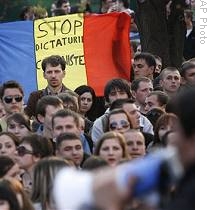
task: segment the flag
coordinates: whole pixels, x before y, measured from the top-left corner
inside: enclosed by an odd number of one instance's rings
[[[59,55],[63,57],[67,63],[66,70],[66,75],[63,82],[66,86],[73,90],[80,85],[88,85],[94,88],[98,96],[103,96],[104,85],[112,78],[123,78],[129,80],[130,74],[131,61],[129,35],[130,25],[130,17],[125,13],[111,13],[107,14],[94,14],[90,15],[76,14],[46,18],[33,21],[20,21],[0,24],[0,84],[8,80],[16,80],[24,87],[26,101],[31,91],[46,88],[47,82],[44,78],[41,66],[42,60],[46,57],[52,55]]]

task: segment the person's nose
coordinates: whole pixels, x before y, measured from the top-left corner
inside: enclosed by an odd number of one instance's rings
[[[138,150],[138,145],[135,143],[134,143],[132,148],[134,151]]]

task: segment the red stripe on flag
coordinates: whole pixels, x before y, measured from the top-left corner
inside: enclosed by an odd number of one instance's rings
[[[123,78],[129,80],[130,78],[131,59],[130,48],[129,34],[130,28],[130,16],[125,13],[108,13],[110,14],[98,15],[89,15],[85,16],[84,23],[84,32],[83,36],[85,61],[87,77],[88,85],[94,88],[98,96],[103,96],[104,87],[108,80],[115,78]]]

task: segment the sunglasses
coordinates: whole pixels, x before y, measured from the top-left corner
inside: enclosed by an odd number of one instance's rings
[[[14,98],[16,102],[21,102],[23,98],[22,96],[17,95],[15,96],[6,96],[3,98],[4,102],[8,104],[11,103],[12,103],[12,102]]]
[[[18,148],[17,146],[17,150],[16,148],[18,156],[22,157],[27,154],[34,154],[32,151],[28,150],[23,146],[19,146]]]
[[[125,120],[121,120],[121,122],[120,120],[118,124],[118,122],[114,122],[110,123],[110,124],[109,126],[110,130],[115,130],[119,128],[124,128],[124,129],[129,127],[130,125],[130,123],[129,122]]]

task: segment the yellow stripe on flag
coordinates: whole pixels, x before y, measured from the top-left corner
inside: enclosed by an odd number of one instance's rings
[[[65,85],[71,89],[74,89],[80,85],[87,84],[87,77],[85,67],[84,57],[83,42],[83,30],[84,18],[83,14],[73,14],[71,15],[59,16],[43,19],[35,20],[34,23],[35,54],[36,59],[37,79],[38,89],[42,89],[47,86],[47,82],[43,76],[43,71],[41,67],[42,60],[46,57],[53,55],[58,55],[63,56],[67,63],[66,70],[66,75],[63,81]]]

